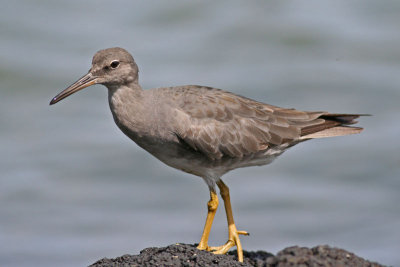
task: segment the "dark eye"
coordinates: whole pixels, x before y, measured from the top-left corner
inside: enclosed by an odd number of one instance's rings
[[[115,60],[110,63],[110,67],[113,69],[117,68],[119,66],[120,62],[116,60]]]

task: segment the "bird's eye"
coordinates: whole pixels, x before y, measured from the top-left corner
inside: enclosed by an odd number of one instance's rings
[[[115,60],[110,63],[110,67],[113,69],[117,68],[119,66],[120,62],[116,60]]]

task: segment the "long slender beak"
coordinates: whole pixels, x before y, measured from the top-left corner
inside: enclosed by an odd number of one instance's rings
[[[94,76],[89,72],[67,88],[54,97],[50,102],[50,106],[56,103],[74,93],[87,87],[98,83],[97,81],[98,77]]]

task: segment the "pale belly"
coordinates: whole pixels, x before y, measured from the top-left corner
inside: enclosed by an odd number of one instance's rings
[[[211,159],[200,152],[193,149],[181,143],[173,141],[161,141],[154,138],[149,137],[145,138],[132,138],[139,146],[169,166],[191,174],[205,178],[211,178],[217,180],[223,175],[232,170],[239,168],[253,166],[262,166],[270,163],[287,149],[287,145],[283,145],[257,152],[257,153],[247,155],[241,158],[223,157],[220,159]]]

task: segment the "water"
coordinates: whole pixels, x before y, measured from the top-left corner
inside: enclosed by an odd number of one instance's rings
[[[137,147],[115,127],[109,110],[104,86],[96,86],[78,93],[54,106],[48,106],[49,99],[89,70],[92,55],[99,49],[114,46],[121,46],[132,52],[140,68],[140,82],[146,88],[171,85],[200,84],[222,88],[276,105],[309,110],[326,110],[336,112],[372,113],[374,117],[362,118],[360,124],[366,129],[361,135],[311,141],[293,148],[268,167],[243,169],[227,174],[224,179],[230,187],[236,221],[239,229],[248,231],[253,235],[241,238],[245,249],[276,251],[292,245],[310,246],[325,244],[344,248],[368,259],[390,265],[400,265],[400,181],[399,134],[400,66],[399,1],[318,1],[293,2],[233,1],[227,3],[207,1],[150,1],[84,1],[53,2],[49,1],[14,1],[2,6],[0,21],[0,148],[0,266],[85,266],[103,257],[113,257],[128,253],[138,253],[142,248],[181,242],[198,243],[205,218],[208,191],[203,181],[165,166]],[[222,209],[217,213],[210,244],[217,245],[226,241],[226,223]]]

